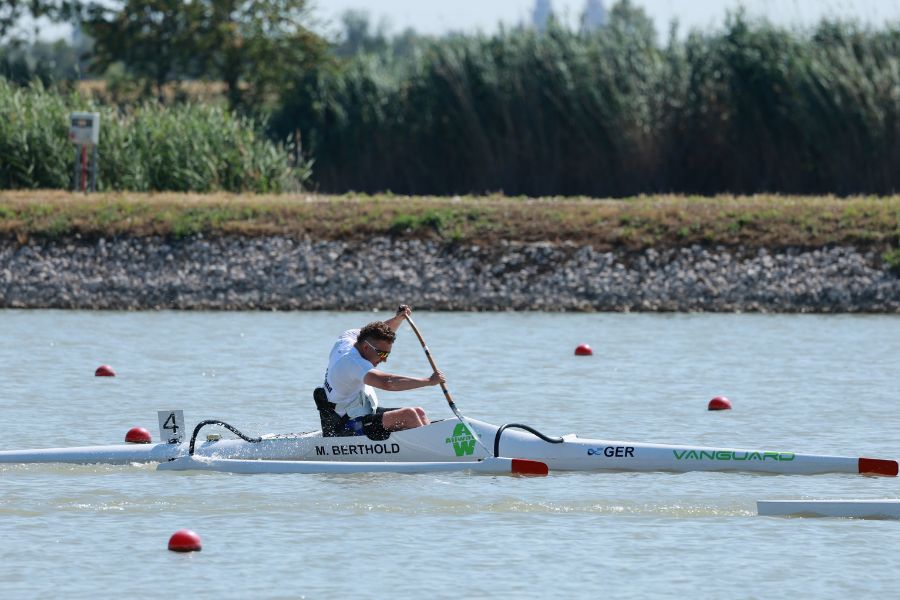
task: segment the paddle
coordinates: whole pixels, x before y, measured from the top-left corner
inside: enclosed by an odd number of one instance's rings
[[[451,409],[458,419],[464,424],[480,446],[484,449],[488,457],[493,456],[492,452],[484,445],[473,426],[467,420],[459,411],[455,404],[445,383],[441,383],[440,386]],[[427,346],[423,337],[409,315],[404,316],[418,339],[433,370],[437,371],[439,370]]]

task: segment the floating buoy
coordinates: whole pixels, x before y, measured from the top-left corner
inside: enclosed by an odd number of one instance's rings
[[[710,400],[708,406],[708,410],[712,411],[719,410],[730,410],[732,407],[731,401],[727,398],[723,396],[717,396]]]
[[[102,365],[97,368],[95,372],[95,376],[100,377],[112,377],[116,376],[116,374],[112,367],[108,365]]]
[[[591,347],[587,344],[582,344],[577,346],[574,352],[576,356],[589,356],[593,354]]]
[[[151,443],[152,437],[150,433],[147,429],[140,427],[133,427],[126,433],[125,440],[128,443],[137,443],[141,444],[146,443]]]
[[[170,538],[168,544],[168,550],[178,552],[184,552],[199,551],[203,549],[199,535],[192,531],[187,529],[182,529],[174,533]]]

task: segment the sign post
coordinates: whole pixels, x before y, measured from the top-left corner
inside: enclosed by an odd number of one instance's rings
[[[70,140],[75,146],[74,191],[91,192],[96,192],[97,148],[99,142],[100,114],[96,112],[73,112],[70,116],[70,125],[69,136]],[[91,157],[89,161],[88,154],[89,148]]]

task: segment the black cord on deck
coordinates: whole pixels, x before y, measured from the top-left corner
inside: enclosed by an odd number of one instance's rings
[[[499,457],[499,445],[502,432],[509,428],[516,428],[525,430],[533,434],[546,442],[555,444],[564,442],[563,437],[553,437],[547,436],[531,427],[526,425],[514,423],[509,423],[501,426],[496,433],[494,443],[494,457]]]
[[[221,425],[229,430],[245,441],[253,443],[257,443],[262,441],[261,437],[253,438],[249,437],[244,434],[231,425],[220,420],[212,419],[202,421],[196,425],[190,440],[189,449],[189,456],[193,456],[194,452],[196,438],[200,430],[207,425]]]

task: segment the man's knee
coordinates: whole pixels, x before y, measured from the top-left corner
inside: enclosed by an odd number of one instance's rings
[[[425,425],[430,423],[423,408],[418,407],[411,408],[414,412],[420,425]]]
[[[402,408],[392,411],[386,412],[382,418],[383,425],[387,429],[402,429],[415,427],[422,424],[422,420],[417,409],[411,408]]]
[[[419,415],[416,409],[412,408],[403,408],[396,411],[391,411],[396,414],[396,418],[404,421],[406,425],[411,425],[417,423]]]

